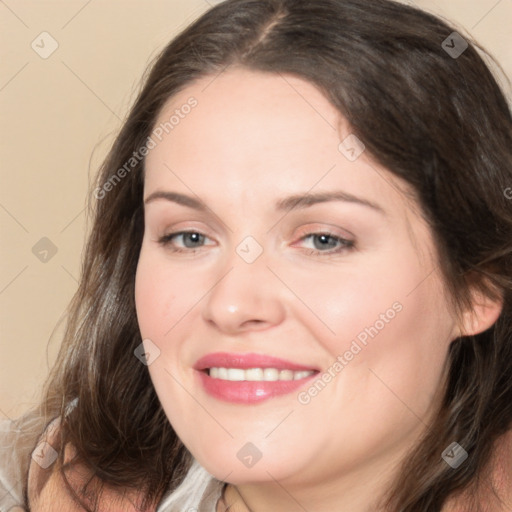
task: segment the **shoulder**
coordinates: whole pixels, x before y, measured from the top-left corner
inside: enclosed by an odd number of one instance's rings
[[[495,463],[494,470],[492,474],[492,483],[503,502],[507,507],[507,511],[512,509],[512,430],[509,430],[508,432],[499,438],[496,446]]]
[[[59,469],[58,454],[61,448],[58,435],[60,430],[60,418],[56,418],[47,428],[43,434],[37,441],[36,445],[31,455],[28,477],[27,492],[30,510],[34,512],[67,511],[71,512],[80,510],[69,495]]]
[[[61,447],[59,441],[59,423],[57,420],[39,440],[33,453],[28,476],[28,498],[31,512],[83,512],[84,509],[72,494],[67,485],[61,470],[62,466],[58,457]],[[84,503],[94,508],[94,499],[87,493],[81,492],[86,486],[99,492],[99,507],[98,512],[142,512],[135,504],[142,498],[138,492],[124,493],[106,486],[100,490],[99,485],[95,485],[95,479],[92,471],[84,465],[79,464],[66,471],[66,479]],[[64,463],[70,462],[77,452],[69,442],[64,449]],[[155,512],[156,505],[144,511],[145,512]]]

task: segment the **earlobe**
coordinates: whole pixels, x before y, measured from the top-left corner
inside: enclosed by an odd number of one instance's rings
[[[473,291],[472,309],[464,312],[462,320],[462,325],[460,326],[461,336],[467,336],[476,335],[485,331],[493,326],[499,318],[503,308],[503,296],[498,292],[499,298],[492,298],[480,291]]]

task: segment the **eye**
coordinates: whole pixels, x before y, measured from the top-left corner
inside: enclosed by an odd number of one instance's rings
[[[194,231],[180,231],[178,232],[170,233],[163,236],[158,239],[158,243],[164,246],[173,252],[194,252],[202,246],[207,237],[201,233]],[[181,240],[184,246],[185,247],[176,247],[173,243],[176,239]]]
[[[330,255],[339,253],[346,250],[352,250],[355,246],[355,242],[330,233],[318,232],[310,233],[304,236],[300,240],[302,241],[311,240],[313,247],[306,250],[306,253],[310,255]]]
[[[314,248],[306,248],[306,253],[310,255],[331,255],[339,253],[343,251],[352,249],[356,246],[354,242],[333,234],[325,232],[310,233],[302,237],[299,241],[305,241],[310,240]],[[170,233],[163,236],[158,239],[158,243],[164,246],[173,252],[180,253],[188,252],[193,253],[205,245],[205,240],[210,239],[205,235],[196,231],[180,231],[178,232]],[[182,247],[176,246],[176,240],[181,241]]]

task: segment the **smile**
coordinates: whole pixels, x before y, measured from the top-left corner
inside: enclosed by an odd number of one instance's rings
[[[319,372],[318,369],[274,357],[257,354],[212,353],[201,358],[194,366],[198,380],[198,385],[209,395],[219,400],[239,404],[254,404],[275,397],[288,394],[293,392],[303,385]]]

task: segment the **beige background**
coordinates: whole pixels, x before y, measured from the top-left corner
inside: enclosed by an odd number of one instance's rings
[[[97,169],[134,98],[140,77],[147,63],[177,31],[216,2],[203,0],[132,1],[112,0],[19,1],[0,0],[1,65],[0,74],[0,159],[1,165],[0,220],[2,243],[0,272],[1,344],[0,375],[0,417],[16,417],[37,399],[39,389],[57,352],[62,334],[62,320],[66,307],[77,287],[81,253],[87,227],[84,208],[90,178]],[[498,59],[508,76],[512,76],[512,59],[510,29],[512,25],[512,0],[417,0],[407,1],[452,20],[462,33],[466,29]],[[44,237],[49,238],[58,251],[37,257],[31,249]],[[57,49],[45,59],[39,56],[53,47],[57,43]]]

